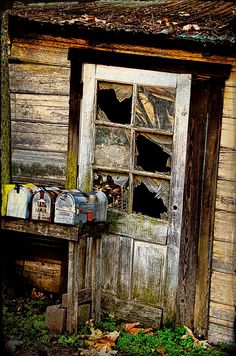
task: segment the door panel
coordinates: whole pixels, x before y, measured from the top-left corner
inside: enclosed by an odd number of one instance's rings
[[[165,275],[166,247],[161,247],[157,245],[142,242],[138,241],[135,241],[134,246],[133,274],[133,299],[146,304],[152,306],[156,305],[160,307],[163,303],[162,304],[163,298],[162,299],[163,292],[163,282]]]
[[[103,238],[103,278],[102,282],[108,305],[103,305],[104,309],[111,308],[118,315],[127,305],[135,316],[135,306],[143,309],[143,318],[150,318],[150,308],[154,308],[157,318],[163,318],[163,322],[172,321],[175,311],[175,302],[178,279],[179,248],[181,232],[182,211],[188,122],[191,76],[99,65],[83,64],[83,80],[84,86],[81,112],[78,187],[85,191],[93,189],[104,191],[108,198],[110,228],[108,236]]]

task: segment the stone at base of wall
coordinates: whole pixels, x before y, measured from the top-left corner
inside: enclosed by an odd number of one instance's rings
[[[66,327],[66,309],[61,306],[61,303],[60,305],[56,305],[48,306],[46,310],[45,324],[49,331],[56,333],[62,333],[65,331]]]

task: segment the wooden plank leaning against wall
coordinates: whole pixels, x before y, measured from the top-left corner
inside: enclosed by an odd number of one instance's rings
[[[236,200],[236,100],[236,66],[234,66],[230,76],[226,83],[224,95],[222,126],[218,175],[216,205],[213,250],[212,272],[210,302],[209,335],[209,340],[215,342],[220,339],[226,342],[234,342],[234,337],[236,294]]]

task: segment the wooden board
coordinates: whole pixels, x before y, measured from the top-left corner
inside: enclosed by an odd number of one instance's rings
[[[59,292],[61,287],[60,283],[61,267],[61,261],[52,260],[48,261],[43,259],[39,261],[27,259],[23,260],[16,260],[17,270],[21,277],[23,277],[27,283],[31,284],[35,287],[52,292]]]
[[[103,236],[102,247],[102,282],[103,290],[109,293],[116,294],[117,292],[117,280],[119,268],[119,254],[120,244],[119,237],[117,236],[110,235],[108,236]]]
[[[223,241],[236,244],[236,217],[235,213],[231,213],[227,211],[216,211],[215,216],[214,235],[214,239],[219,241]]]
[[[17,93],[31,93],[62,95],[69,95],[69,77],[70,73],[69,68],[45,65],[35,64],[9,64],[10,86],[10,91]]]
[[[135,241],[134,247],[133,262],[133,276],[132,293],[134,300],[145,303],[147,305],[156,305],[160,306],[163,305],[163,300],[164,292],[163,288],[164,284],[163,282],[165,278],[166,272],[166,255],[167,249],[166,245],[161,248],[152,244],[145,243],[143,242]]]
[[[134,241],[133,239],[128,237],[120,236],[120,241],[119,262],[118,274],[117,293],[117,297],[120,299],[127,299],[127,300],[131,299],[131,289],[132,273],[133,249]]]
[[[12,143],[13,149],[29,150],[33,149],[37,151],[56,152],[67,152],[67,127],[63,126],[55,132],[55,126],[50,124],[41,125],[26,123],[18,125],[19,124],[12,123]],[[40,132],[40,125],[43,131],[43,125],[44,127],[44,132]]]
[[[79,226],[62,225],[53,223],[53,224],[35,221],[31,221],[27,220],[10,218],[1,218],[1,229],[14,231],[21,232],[43,236],[56,238],[74,241],[78,241],[80,228]]]
[[[23,150],[14,149],[12,153],[12,176],[13,182],[34,182],[37,184],[49,185],[49,183],[61,186],[65,186],[66,174],[66,152],[53,152],[45,151]]]
[[[167,237],[167,232],[168,226],[167,221],[165,225],[162,219],[158,227],[158,221],[147,216],[147,221],[155,221],[155,225],[149,224],[143,224],[143,217],[140,215],[131,214],[129,215],[123,213],[119,213],[109,212],[108,215],[108,221],[110,221],[110,227],[109,231],[113,234],[122,234],[122,236],[127,236],[132,237],[139,240],[145,241],[149,241],[165,245]]]
[[[214,241],[213,244],[213,262],[212,267],[214,271],[218,271],[227,273],[231,273],[233,274],[236,269],[236,243],[232,243],[220,241]]]
[[[113,315],[120,319],[132,322],[140,322],[142,326],[150,327],[151,324],[155,328],[160,328],[160,326],[162,315],[162,309],[159,309],[145,305],[140,303],[129,301],[120,300],[113,296],[103,292],[102,297],[102,312],[109,313],[112,309]]]
[[[220,151],[219,165],[218,174],[218,179],[222,180],[226,180],[236,182],[236,150],[232,150],[224,148],[221,148]],[[236,137],[236,132],[235,134],[235,139]]]
[[[234,213],[236,213],[236,182],[220,180],[218,180],[217,185],[217,192],[216,205],[216,209],[223,210]]]
[[[234,67],[236,66],[232,67],[232,70],[228,79],[225,84],[226,84],[227,87],[236,87],[236,67]]]
[[[69,96],[56,95],[46,94],[25,94],[11,93],[11,119],[14,120],[34,122],[40,123],[63,124],[68,124],[69,110]]]
[[[231,328],[217,324],[211,322],[209,325],[208,337],[208,341],[211,343],[216,344],[220,342],[223,342],[232,344],[234,341],[234,330],[235,329]]]
[[[222,305],[222,304],[211,302],[210,305],[210,317],[216,321],[217,319],[217,323],[223,325],[225,321],[229,327],[233,328],[234,319],[235,313],[235,307],[233,306]]]
[[[46,43],[42,40],[34,40],[14,38],[11,49],[11,59],[18,60],[28,63],[37,63],[48,64],[58,66],[65,66],[70,67],[70,61],[67,60],[68,54],[68,47],[64,47],[58,46],[58,43],[52,40],[50,43]]]
[[[221,304],[230,306],[234,306],[235,305],[236,295],[236,275],[225,273],[217,272],[213,271],[212,275],[211,284],[211,293],[210,297],[211,301]]]
[[[227,87],[225,88],[224,99],[223,116],[226,117],[236,118],[236,87]]]
[[[33,61],[41,63],[52,63],[56,65],[68,65],[67,56],[68,48],[94,49],[94,43],[88,43],[88,41],[83,39],[55,37],[48,35],[42,35],[32,39],[18,38],[14,38],[11,49],[11,58],[21,60],[32,62],[32,52],[34,52]],[[209,57],[204,57],[202,53],[190,52],[182,50],[166,49],[123,44],[117,43],[106,43],[96,43],[96,49],[102,51],[107,51],[119,53],[134,54],[164,58],[169,58],[185,60],[205,62],[210,63],[231,64],[235,64],[235,58],[225,57],[216,55],[212,55]],[[48,54],[50,50],[50,56]]]
[[[225,148],[236,150],[236,118],[230,118],[232,117],[226,118],[228,117],[223,117],[222,122],[221,140],[220,145]]]

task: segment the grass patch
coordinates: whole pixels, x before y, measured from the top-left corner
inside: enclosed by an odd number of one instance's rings
[[[194,344],[194,339],[187,333],[185,327],[180,327],[175,330],[168,328],[158,330],[146,329],[140,328],[134,335],[126,326],[132,324],[126,324],[111,317],[104,317],[101,321],[96,324],[90,323],[78,325],[78,333],[75,335],[61,334],[63,335],[54,335],[49,333],[45,325],[45,315],[46,307],[50,304],[46,300],[37,300],[28,298],[27,300],[23,299],[12,301],[3,306],[3,319],[4,333],[6,341],[11,340],[21,341],[23,343],[22,348],[30,347],[35,350],[40,345],[44,345],[52,351],[54,347],[60,350],[67,348],[76,351],[80,356],[80,349],[84,349],[91,347],[96,347],[97,341],[106,343],[109,341],[112,351],[116,351],[116,355],[129,356],[146,356],[150,355],[175,356],[182,356],[189,355],[196,356],[200,355],[213,356],[228,356],[229,346],[225,344],[216,348],[208,346],[204,348],[205,344],[198,345]],[[92,332],[94,336],[99,335],[93,346],[87,342],[91,337]],[[116,332],[119,335],[113,344],[109,336],[110,332],[113,336]]]

